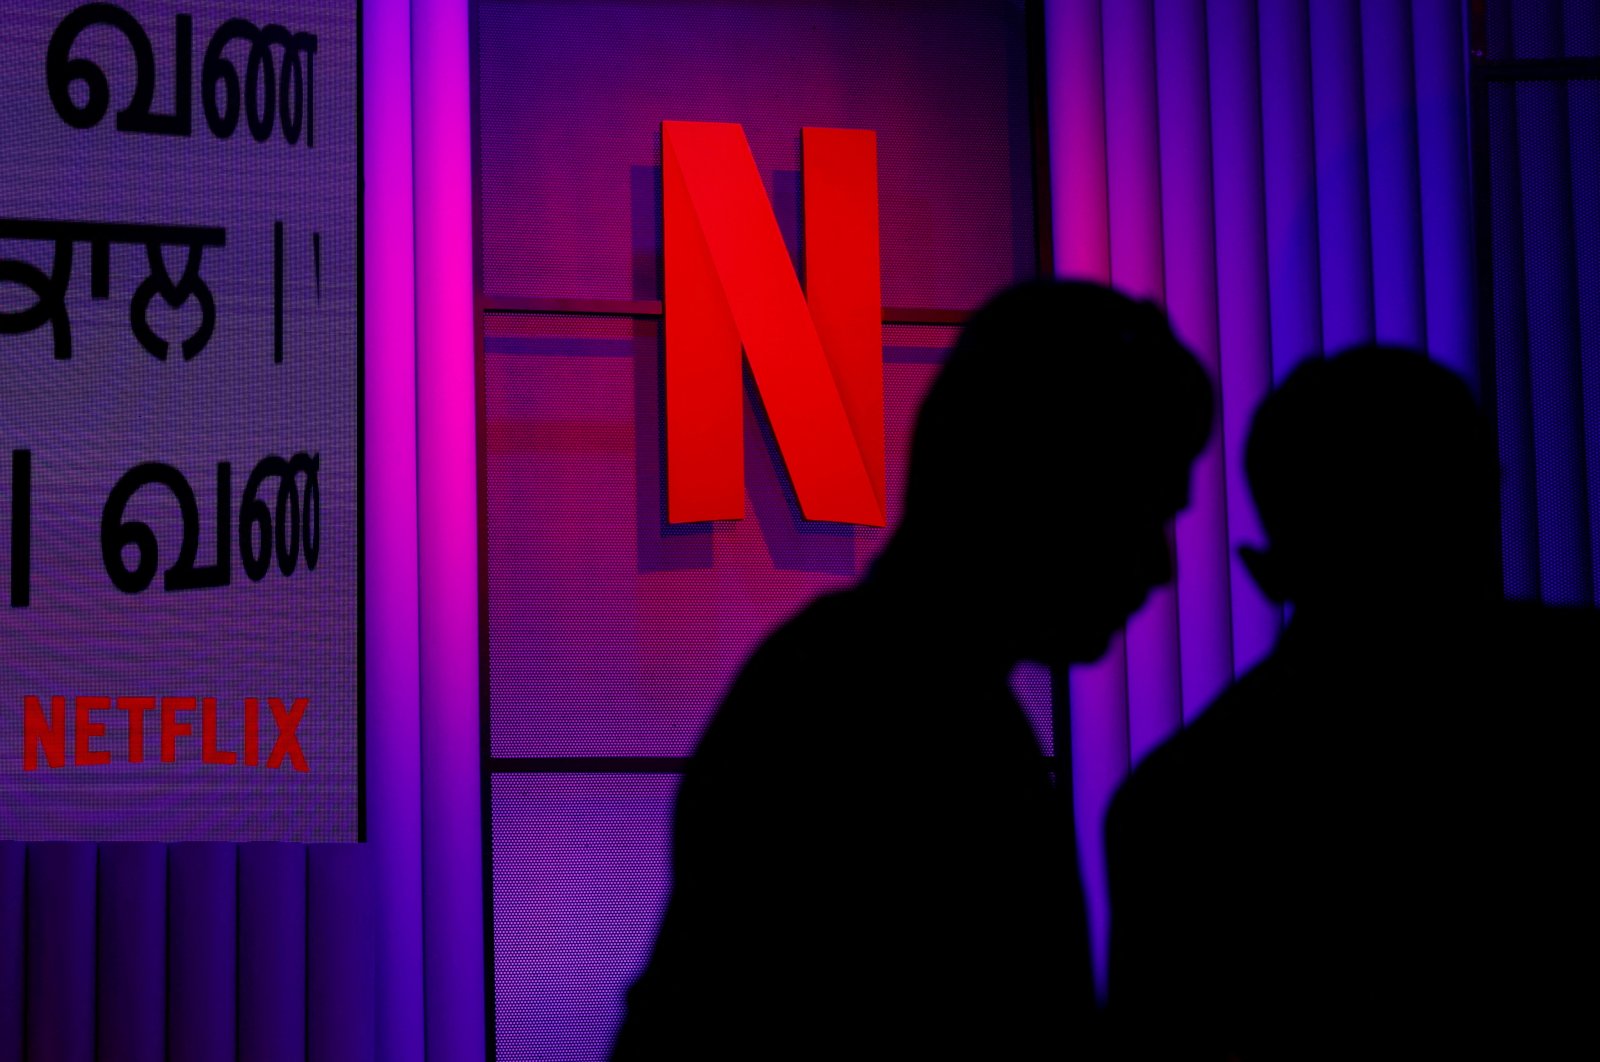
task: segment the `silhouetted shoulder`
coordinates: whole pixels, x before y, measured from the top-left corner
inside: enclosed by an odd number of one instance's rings
[[[1398,644],[1372,644],[1351,628],[1291,630],[1271,657],[1135,769],[1113,803],[1106,830],[1113,913],[1110,1006],[1126,1057],[1434,1057],[1491,1046],[1546,1044],[1582,1010],[1576,998],[1594,987],[1593,978],[1572,978],[1561,955],[1597,944],[1592,896],[1600,881],[1581,852],[1600,803],[1594,739],[1600,699],[1600,619],[1592,612],[1515,606],[1461,607],[1450,614],[1418,617]]]
[[[1296,669],[1281,657],[1269,657],[1227,690],[1197,718],[1149,753],[1130,773],[1113,798],[1107,826],[1125,826],[1127,820],[1157,815],[1196,814],[1195,801],[1237,786],[1254,765],[1269,766],[1280,751],[1263,745],[1293,722],[1285,717],[1284,698],[1293,683]],[[1125,827],[1110,832],[1125,835]]]
[[[845,792],[871,783],[896,754],[895,741],[906,730],[909,690],[891,690],[895,664],[884,648],[876,604],[858,589],[821,597],[771,634],[741,668],[707,727],[685,771],[677,811],[680,848],[697,821],[720,837],[758,813],[795,821],[819,829],[827,818],[853,814],[843,803]],[[751,830],[779,823],[750,823]]]
[[[1210,437],[1214,408],[1211,383],[1197,359],[1176,340],[1160,309],[1093,284],[1035,280],[1002,291],[972,315],[929,389],[915,420],[901,523],[858,586],[816,602],[769,636],[733,681],[684,770],[674,818],[672,891],[650,962],[632,989],[616,1058],[945,1058],[1062,1059],[1092,1039],[1094,1000],[1069,811],[1008,678],[1020,660],[1059,666],[1096,659],[1142,597],[1174,576],[1166,527],[1186,500],[1189,468]]]
[[[1513,604],[1502,609],[1488,646],[1475,663],[1480,674],[1488,662],[1498,673],[1492,696],[1480,698],[1483,710],[1473,713],[1481,762],[1510,788],[1501,801],[1521,815],[1527,836],[1544,835],[1546,848],[1566,844],[1558,835],[1587,827],[1596,811],[1600,785],[1596,748],[1600,737],[1600,614],[1593,610]],[[1551,857],[1530,855],[1544,862]]]
[[[1124,780],[1109,808],[1105,834],[1112,912],[1108,1015],[1116,1059],[1222,1060],[1231,1019],[1225,1001],[1214,990],[1234,952],[1226,946],[1232,920],[1214,899],[1255,874],[1236,829],[1255,832],[1241,821],[1268,782],[1261,774],[1274,768],[1274,749],[1261,747],[1258,724],[1280,706],[1284,666],[1271,657],[1238,682],[1196,720],[1148,754]],[[1210,968],[1204,976],[1195,967],[1198,960]]]
[[[879,669],[873,655],[880,648],[870,636],[875,609],[869,597],[857,591],[845,591],[818,598],[768,636],[740,669],[702,738],[695,755],[697,759],[723,755],[732,746],[755,740],[781,740],[783,744],[766,752],[780,755],[831,731],[823,723],[839,713],[842,702],[855,700],[852,683]]]
[[[1263,783],[1262,773],[1279,770],[1282,750],[1274,736],[1283,732],[1291,721],[1281,718],[1290,681],[1284,661],[1271,657],[1243,677],[1191,723],[1151,751],[1124,779],[1108,809],[1105,837],[1114,901],[1118,890],[1136,883],[1164,889],[1174,876],[1181,880],[1194,874],[1206,861],[1225,858],[1213,835],[1240,826],[1239,817],[1228,805],[1249,801]],[[1130,922],[1125,903],[1114,911],[1113,940],[1115,945],[1120,923]]]
[[[930,1057],[941,1043],[964,1057],[981,1044],[1003,1044],[1003,1058],[1055,1057],[1062,1037],[1088,1020],[1062,958],[1081,949],[1081,927],[1070,918],[1075,893],[1064,819],[1037,743],[1004,680],[938,645],[939,634],[859,588],[820,599],[773,633],[740,671],[684,772],[674,822],[674,890],[650,966],[630,995],[629,1027],[620,1045],[672,1045],[656,1057],[741,1058],[826,1057],[853,1036],[869,1037],[850,1050],[860,1057]],[[976,915],[951,919],[958,907]]]

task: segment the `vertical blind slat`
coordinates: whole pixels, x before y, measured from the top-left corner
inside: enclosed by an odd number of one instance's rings
[[[1502,554],[1506,594],[1517,599],[1537,599],[1540,593],[1532,412],[1527,369],[1528,347],[1524,278],[1518,129],[1513,86],[1490,84],[1488,92],[1491,207],[1491,238],[1493,247],[1492,294],[1494,309],[1495,412],[1501,470],[1502,518]]]
[[[1318,190],[1312,99],[1310,26],[1306,0],[1260,0],[1259,15],[1262,120],[1268,265],[1267,291],[1271,317],[1271,354],[1273,382],[1281,382],[1303,358],[1323,352]]]
[[[95,1052],[95,952],[96,846],[88,842],[42,842],[28,846],[26,912],[26,1058],[31,1062],[91,1062]]]
[[[1057,275],[1105,282],[1110,276],[1105,144],[1105,112],[1099,0],[1050,0],[1045,9],[1046,47],[1051,60],[1047,65],[1047,115],[1049,134],[1053,250]]]
[[[1134,297],[1165,302],[1160,176],[1160,155],[1153,10],[1150,0],[1132,0],[1103,6],[1107,83],[1117,88],[1107,96],[1107,144],[1112,283]],[[1126,630],[1127,702],[1130,753],[1134,762],[1181,723],[1181,700],[1178,684],[1177,617],[1175,598],[1170,586],[1154,590],[1143,608],[1131,618]]]
[[[1371,220],[1374,335],[1378,341],[1424,349],[1428,348],[1420,208],[1417,103],[1409,0],[1362,0],[1360,5],[1363,78]]]
[[[1538,595],[1549,604],[1577,605],[1593,600],[1588,542],[1587,485],[1583,467],[1583,406],[1579,355],[1577,271],[1565,84],[1557,82],[1528,82],[1512,86],[1518,190],[1513,202],[1519,203],[1527,384],[1532,458],[1533,518],[1538,544]],[[1523,0],[1507,7],[1513,51],[1518,58],[1548,58],[1564,53],[1564,16],[1562,0]],[[1515,247],[1497,245],[1496,257],[1514,262]]]
[[[308,896],[307,929],[307,1013],[309,1062],[371,1062],[375,1057],[375,927],[368,845],[318,844],[307,848]]]
[[[161,1062],[165,1057],[167,898],[167,846],[153,843],[114,843],[100,846],[98,880],[98,956],[96,974],[98,1060],[102,1062]]]
[[[0,1059],[22,1058],[24,1029],[23,1023],[25,931],[26,847],[22,842],[0,841]]]
[[[1054,251],[1059,274],[1104,283],[1111,280],[1110,221],[1101,0],[1048,0],[1045,13],[1049,50],[1049,107]],[[1104,971],[1108,909],[1100,826],[1107,800],[1128,765],[1126,665],[1123,635],[1114,636],[1103,659],[1093,666],[1070,668],[1067,678],[1074,820],[1096,971]]]
[[[1417,146],[1420,199],[1427,339],[1430,354],[1477,386],[1479,372],[1475,286],[1476,251],[1472,231],[1473,207],[1463,60],[1464,44],[1459,0],[1413,0],[1412,11],[1417,110]]]
[[[1197,355],[1214,381],[1220,382],[1223,369],[1218,350],[1217,291],[1217,250],[1213,203],[1209,73],[1207,65],[1206,3],[1202,0],[1156,0],[1155,17],[1166,303],[1175,332]],[[1190,503],[1175,520],[1176,596],[1180,675],[1181,717],[1173,726],[1196,715],[1230,681],[1233,666],[1232,621],[1229,598],[1228,528],[1223,432],[1218,428],[1191,472]]]
[[[218,842],[192,842],[171,845],[168,858],[168,908],[175,913],[168,923],[168,1033],[170,1062],[199,1062],[232,1056],[236,1049],[237,905],[237,846]]]
[[[1594,179],[1600,172],[1600,80],[1572,82],[1567,86],[1574,243],[1576,251],[1576,288],[1578,323],[1578,355],[1582,400],[1583,452],[1587,489],[1587,532],[1591,582],[1590,604],[1600,605],[1600,183]]]
[[[1592,596],[1587,537],[1587,494],[1583,463],[1582,398],[1580,379],[1575,255],[1565,86],[1554,81],[1517,84],[1514,89],[1519,154],[1529,393],[1532,405],[1534,473],[1540,565],[1540,597],[1548,603],[1566,605],[1588,604]]]
[[[1318,201],[1324,349],[1329,353],[1374,339],[1371,241],[1359,4],[1354,0],[1318,0],[1310,5],[1312,94]]]
[[[1221,332],[1220,423],[1226,466],[1228,541],[1222,562],[1232,606],[1234,674],[1241,674],[1264,657],[1275,640],[1281,618],[1279,610],[1261,594],[1233,548],[1239,544],[1260,545],[1264,540],[1244,472],[1243,456],[1251,415],[1272,384],[1272,365],[1265,200],[1264,131],[1255,0],[1215,0],[1210,4],[1211,112],[1216,176],[1214,180],[1217,244],[1219,312]],[[1202,709],[1219,689],[1196,705]]]
[[[303,846],[264,842],[239,846],[239,1059],[243,1062],[302,1062],[306,1054],[306,854]]]

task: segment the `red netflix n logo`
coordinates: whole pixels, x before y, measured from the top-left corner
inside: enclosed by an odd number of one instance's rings
[[[741,345],[806,519],[882,526],[886,525],[882,375],[882,317],[879,262],[875,135],[872,131],[807,128],[801,132],[806,291],[803,295],[741,126],[727,123],[666,122],[662,124],[666,356],[666,425],[668,516],[671,523],[740,518],[743,514]]]

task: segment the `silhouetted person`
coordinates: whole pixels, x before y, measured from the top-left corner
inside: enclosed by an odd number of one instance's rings
[[[1209,1059],[1537,1058],[1579,1053],[1566,1041],[1576,1029],[1592,1050],[1595,876],[1591,870],[1599,638],[1592,615],[1507,605],[1500,600],[1496,457],[1491,432],[1462,381],[1415,351],[1369,348],[1302,364],[1256,412],[1244,459],[1269,545],[1244,557],[1268,595],[1293,605],[1293,616],[1273,654],[1135,770],[1114,799],[1107,826],[1112,916],[1109,1016],[1120,1055],[1132,1058]]]
[[[1023,658],[1058,664],[1093,659],[1150,589],[1172,577],[1164,526],[1186,501],[1189,466],[1210,431],[1211,399],[1207,377],[1153,308],[1092,285],[1036,282],[1005,291],[973,315],[927,397],[914,432],[904,520],[867,577],[853,589],[819,599],[771,636],[739,673],[684,772],[674,821],[672,893],[649,965],[632,988],[614,1059],[1063,1058],[1088,1037],[1094,1017],[1083,909],[1067,805],[1007,679]]]

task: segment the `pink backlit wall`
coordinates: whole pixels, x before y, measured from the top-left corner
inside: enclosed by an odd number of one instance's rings
[[[398,1057],[478,1057],[491,1034],[502,1058],[604,1057],[622,988],[643,956],[660,902],[674,773],[743,652],[813,594],[856,577],[874,553],[879,533],[802,522],[753,394],[746,399],[746,519],[680,528],[665,525],[661,505],[659,121],[741,121],[792,256],[799,262],[799,128],[805,124],[878,130],[886,306],[913,313],[884,327],[891,519],[911,413],[961,314],[1002,284],[1036,270],[1044,230],[1059,273],[1105,280],[1162,303],[1217,380],[1222,418],[1173,533],[1178,581],[1141,611],[1104,661],[1061,680],[1030,671],[1017,684],[1045,737],[1052,708],[1070,718],[1078,832],[1092,916],[1106,924],[1098,828],[1107,798],[1127,767],[1269,648],[1282,621],[1238,567],[1236,546],[1260,540],[1238,462],[1251,408],[1299,359],[1366,338],[1426,344],[1445,362],[1477,373],[1463,12],[1453,0],[1311,3],[1301,0],[1047,0],[1031,13],[1027,4],[479,3],[451,0],[367,5],[369,455],[394,462],[369,473],[369,818],[372,840],[392,868],[379,915],[394,930],[379,992]],[[372,49],[409,40],[410,66]]]
[[[884,419],[889,523],[898,519],[912,417],[963,316],[995,290],[1040,269],[1025,7],[1022,3],[730,5],[692,3],[528,4],[486,1],[477,6],[478,165],[485,483],[495,1036],[504,1057],[602,1058],[618,1016],[621,992],[646,955],[665,887],[665,848],[676,773],[736,669],[765,635],[815,596],[860,578],[886,538],[885,529],[804,520],[760,398],[745,381],[743,518],[671,525],[666,519],[662,324],[675,310],[663,273],[662,121],[721,121],[741,124],[789,256],[805,279],[802,205],[812,193],[801,157],[801,128],[867,129],[875,132],[882,261]],[[1037,669],[1019,678],[1048,742],[1049,677]]]

